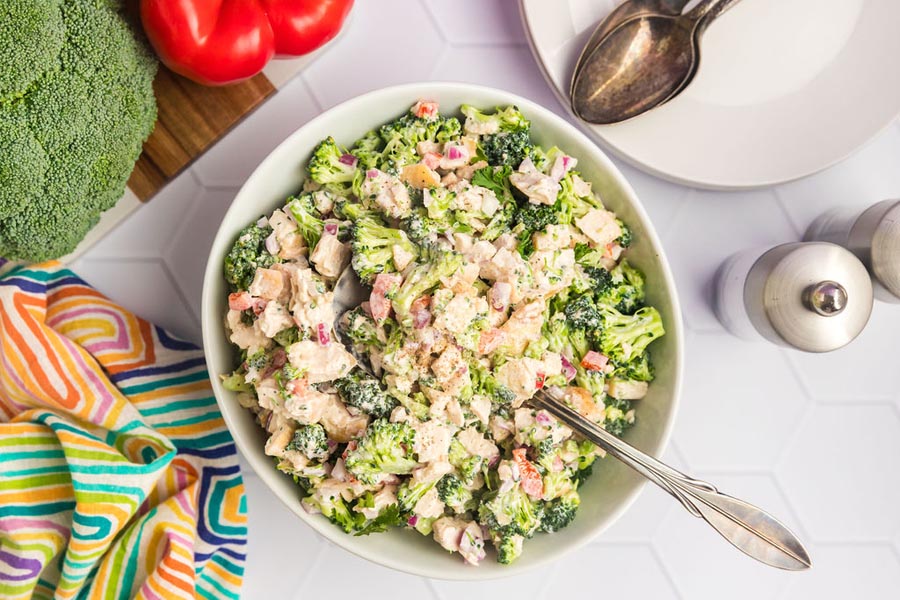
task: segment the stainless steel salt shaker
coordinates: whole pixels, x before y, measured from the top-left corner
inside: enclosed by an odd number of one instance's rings
[[[861,212],[857,210],[838,209],[827,212],[814,221],[806,232],[805,239],[827,241],[843,246],[855,254],[868,268],[874,280],[875,297],[886,302],[900,303],[900,200],[884,200]]]
[[[763,340],[809,352],[828,352],[842,347],[857,337],[868,321],[873,305],[873,286],[866,268],[853,253],[835,244],[823,242],[798,242],[780,245],[773,248],[748,250],[732,256],[719,268],[714,286],[714,308],[719,319],[731,333],[748,340]]]

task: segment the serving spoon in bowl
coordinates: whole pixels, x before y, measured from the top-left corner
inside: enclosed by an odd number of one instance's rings
[[[630,119],[669,101],[683,91],[696,75],[700,60],[699,40],[712,22],[740,0],[702,0],[685,14],[673,14],[666,12],[638,14],[622,21],[591,47],[574,76],[571,88],[571,106],[576,115],[589,123],[598,124],[612,124]]]
[[[803,570],[811,567],[810,557],[797,536],[770,514],[755,506],[720,492],[711,484],[692,478],[646,454],[605,430],[565,404],[557,387],[537,392],[529,402],[535,408],[545,410],[575,431],[659,486],[678,500],[693,515],[704,520],[742,552],[765,564],[785,570]],[[335,327],[338,340],[356,358],[359,367],[369,375],[377,378],[367,356],[356,351],[347,330],[343,315],[369,298],[369,291],[360,281],[352,268],[347,266],[335,285],[333,305],[337,316]]]

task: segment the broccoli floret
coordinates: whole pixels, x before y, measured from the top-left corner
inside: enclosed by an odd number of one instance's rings
[[[472,179],[471,184],[492,190],[500,203],[500,207],[480,234],[480,238],[488,241],[492,241],[512,228],[518,208],[511,191],[508,179],[512,169],[506,166],[501,168],[486,167],[475,172]]]
[[[296,325],[291,327],[287,328],[280,331],[273,336],[274,341],[281,346],[286,348],[299,341],[301,338],[300,330]]]
[[[368,217],[364,217],[356,220],[353,227],[352,258],[351,264],[362,281],[371,284],[379,273],[397,271],[393,258],[394,247],[398,247],[414,257],[418,256],[418,247],[409,240],[405,232],[385,226],[380,222]]]
[[[496,134],[484,136],[480,143],[482,152],[489,164],[516,167],[532,152],[533,146],[528,128],[509,132],[500,132]]]
[[[470,454],[458,439],[454,438],[451,441],[448,454],[448,460],[451,465],[455,467],[459,476],[465,484],[471,484],[479,472],[481,472],[484,460],[481,456]]]
[[[500,564],[511,564],[521,555],[523,548],[524,537],[516,534],[508,534],[498,536],[494,543],[497,553],[497,559]]]
[[[645,352],[629,361],[612,361],[614,368],[612,376],[624,380],[651,382],[654,378],[654,369],[649,357],[649,353]]]
[[[287,207],[297,224],[299,231],[306,241],[307,245],[311,249],[315,248],[324,230],[324,222],[315,207],[314,201],[311,193],[305,193],[297,197],[292,197],[288,199]]]
[[[277,262],[277,258],[268,252],[265,247],[265,240],[273,232],[271,227],[259,227],[255,224],[251,224],[242,230],[235,241],[224,261],[224,273],[226,281],[230,284],[232,291],[248,289],[258,268],[266,268]]]
[[[452,276],[465,262],[463,255],[453,252],[445,252],[433,247],[426,247],[420,256],[421,263],[416,265],[406,278],[392,300],[392,305],[397,316],[402,322],[408,318],[412,303],[419,297],[438,284],[442,278]]]
[[[383,222],[380,213],[366,208],[361,204],[356,202],[352,202],[348,200],[340,200],[335,205],[334,211],[336,215],[352,221],[357,221],[358,219],[367,218],[379,223]]]
[[[346,312],[342,318],[346,325],[346,329],[347,333],[354,343],[366,346],[371,346],[379,343],[378,327],[374,321],[362,308],[358,307]]]
[[[384,146],[384,142],[375,130],[368,132],[355,143],[351,153],[358,158],[360,167],[363,169],[377,168]]]
[[[437,486],[439,497],[445,504],[458,514],[463,513],[473,508],[473,495],[472,491],[466,488],[462,480],[454,474],[450,473],[445,475],[438,481]]]
[[[123,2],[82,0],[16,0],[3,3],[3,24],[0,30],[0,56],[4,56],[0,80],[0,256],[37,262],[59,257],[73,250],[104,212],[119,200],[157,117],[152,85],[158,63],[122,14]]]
[[[524,116],[518,108],[514,106],[509,106],[502,108],[497,108],[494,113],[489,114],[481,111],[470,105],[461,105],[460,109],[467,119],[467,123],[472,122],[483,126],[487,124],[491,127],[495,126],[497,131],[504,132],[515,132],[524,130],[527,131],[530,127],[530,123]]]
[[[631,228],[619,219],[616,219],[620,227],[622,234],[614,241],[624,248],[628,248],[633,241],[633,234]]]
[[[540,505],[530,499],[517,482],[506,491],[494,490],[485,494],[479,507],[479,523],[485,526],[493,533],[500,535],[516,534],[530,539],[541,527],[542,509]]]
[[[634,414],[631,409],[631,402],[628,400],[607,397],[604,401],[605,406],[604,415],[603,428],[614,435],[619,436],[623,435],[626,430],[633,426],[634,422]]]
[[[359,369],[338,380],[333,383],[344,403],[376,418],[386,418],[398,403],[381,388],[378,380],[366,376]]]
[[[453,231],[454,227],[449,218],[439,219],[434,219],[428,216],[427,210],[423,207],[417,207],[412,210],[410,214],[403,221],[403,227],[410,239],[419,244],[433,245],[439,235]]]
[[[253,392],[253,387],[251,383],[246,382],[246,370],[239,368],[230,374],[221,376],[222,384],[225,389],[235,392]]]
[[[661,318],[657,310],[653,307],[643,307],[631,315],[624,315],[614,308],[606,306],[599,306],[602,317],[602,324],[600,334],[600,347],[603,353],[615,361],[629,361],[643,354],[649,344],[654,340],[660,337],[665,333]]]
[[[542,338],[547,341],[547,349],[565,356],[578,370],[583,370],[579,365],[581,358],[591,349],[587,334],[584,330],[572,328],[565,316],[558,314],[545,322],[542,331]]]
[[[577,492],[573,490],[560,497],[546,503],[544,507],[541,523],[541,530],[547,532],[553,532],[561,530],[570,524],[574,519],[580,502],[580,498]]]
[[[629,264],[627,260],[622,260],[610,273],[610,284],[606,293],[598,295],[598,302],[610,303],[620,312],[631,314],[643,304],[644,298],[644,278],[641,272]]]
[[[333,137],[330,136],[320,142],[314,150],[307,167],[310,178],[316,183],[329,186],[338,191],[345,192],[352,182],[357,171],[356,158],[345,150],[339,147]]]
[[[573,329],[581,330],[588,333],[594,332],[602,325],[602,315],[590,296],[584,295],[574,299],[567,304],[564,309],[564,313],[568,324]]]
[[[321,460],[325,458],[330,454],[327,435],[323,426],[318,424],[311,424],[307,425],[300,425],[295,431],[291,440],[284,449],[297,451],[303,454],[308,458],[312,460]]]
[[[379,484],[388,474],[409,474],[417,464],[412,450],[415,434],[414,430],[406,423],[391,423],[383,419],[379,419],[370,424],[364,436],[358,443],[356,449],[348,453],[345,462],[346,469],[363,483],[370,485]]]

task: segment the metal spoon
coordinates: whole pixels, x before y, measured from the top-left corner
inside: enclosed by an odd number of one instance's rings
[[[740,0],[703,0],[684,15],[659,14],[639,15],[621,23],[593,48],[574,78],[571,94],[572,107],[577,116],[591,123],[608,124],[621,122],[641,114],[672,99],[687,86],[696,74],[699,63],[699,39],[710,24]]]
[[[675,16],[679,15],[690,0],[625,0],[597,24],[581,53],[576,63],[570,89],[570,97],[574,96],[574,87],[578,74],[587,58],[600,42],[611,32],[624,22],[638,16],[652,14],[665,14]]]
[[[662,488],[681,502],[684,507],[695,516],[702,518],[736,547],[748,555],[766,564],[786,570],[802,570],[811,567],[809,555],[796,536],[775,518],[757,507],[721,493],[711,484],[694,479],[666,465],[617,438],[566,405],[560,398],[560,391],[551,387],[547,392],[539,391],[530,401],[532,406],[546,410],[568,426]],[[371,376],[375,376],[368,357],[356,351],[346,329],[344,314],[368,298],[369,292],[360,282],[352,268],[347,267],[335,285],[333,306],[338,317],[335,328],[338,340],[354,355],[361,369]]]

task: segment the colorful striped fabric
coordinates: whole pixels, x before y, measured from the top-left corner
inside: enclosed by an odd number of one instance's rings
[[[50,264],[36,267],[15,267],[0,277],[0,598],[96,598],[113,599],[238,598],[242,578],[246,543],[246,501],[235,448],[213,398],[202,352],[109,301],[69,271]]]

